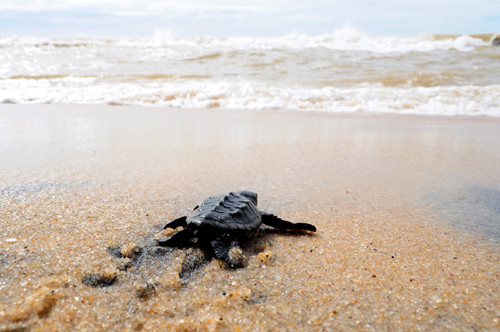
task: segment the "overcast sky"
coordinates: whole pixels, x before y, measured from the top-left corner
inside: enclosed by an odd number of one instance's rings
[[[168,31],[175,36],[280,36],[291,33],[314,35],[329,33],[346,25],[352,26],[369,35],[408,36],[429,33],[456,34],[489,33],[500,32],[500,0],[367,0],[270,0],[234,1],[215,0],[211,1],[185,0],[161,1],[155,0],[0,0],[0,37],[16,35],[21,36],[68,37],[76,35],[112,37],[123,36],[150,36],[156,31]]]

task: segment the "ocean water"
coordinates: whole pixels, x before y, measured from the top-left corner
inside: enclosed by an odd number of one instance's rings
[[[258,38],[242,37],[220,38],[211,37],[175,38],[167,33],[157,32],[152,37],[111,39],[78,37],[67,39],[50,39],[23,37],[0,37],[0,103],[46,103],[160,106],[183,108],[280,109],[311,111],[379,113],[399,113],[433,115],[477,115],[500,116],[500,47],[491,46],[492,35],[425,35],[407,38],[386,36],[372,37],[353,28],[347,27],[319,36],[289,35],[277,38]]]

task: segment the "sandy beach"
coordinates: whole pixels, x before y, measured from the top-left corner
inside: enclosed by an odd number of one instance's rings
[[[309,113],[278,111],[199,110],[113,106],[57,105],[1,105],[0,117],[0,331],[23,330],[103,330],[257,331],[408,330],[500,330],[500,171],[500,119],[492,117],[448,117]],[[259,193],[259,208],[291,221],[313,223],[319,231],[314,234],[283,232],[264,227],[243,248],[248,259],[244,268],[230,269],[216,259],[208,260],[195,249],[160,249],[154,244],[165,223],[185,214],[208,196],[244,189]]]

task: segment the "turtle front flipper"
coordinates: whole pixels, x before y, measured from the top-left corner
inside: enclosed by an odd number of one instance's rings
[[[160,246],[167,247],[172,247],[183,248],[190,247],[192,243],[192,239],[194,235],[194,231],[188,228],[187,228],[176,233],[170,237],[166,239],[161,239],[157,240],[157,244]]]
[[[305,230],[309,231],[316,232],[316,228],[314,225],[307,223],[293,223],[282,219],[272,214],[265,212],[261,212],[261,217],[262,223],[266,224],[266,225],[281,229]]]
[[[183,216],[181,217],[176,219],[170,222],[164,226],[164,229],[169,228],[176,229],[174,228],[181,227],[186,227],[187,224],[186,221],[187,216]]]
[[[226,233],[214,239],[210,243],[214,251],[215,257],[224,261],[228,264],[229,267],[234,268],[243,267],[245,258],[240,247],[239,247],[237,238],[234,236]]]

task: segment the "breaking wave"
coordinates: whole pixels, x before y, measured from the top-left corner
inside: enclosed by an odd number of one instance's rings
[[[449,115],[479,115],[500,116],[500,80],[496,73],[500,72],[499,48],[490,46],[490,35],[427,35],[410,37],[370,36],[352,27],[346,26],[329,34],[310,36],[295,34],[272,38],[234,37],[202,37],[178,38],[160,30],[150,37],[109,39],[80,37],[59,39],[23,37],[0,37],[0,103],[21,103],[114,104],[192,108],[278,109],[336,112],[380,112]]]
[[[177,38],[167,31],[157,31],[150,37],[136,38],[105,39],[78,37],[71,39],[57,39],[26,37],[18,37],[0,38],[0,47],[15,46],[52,47],[62,48],[81,47],[94,47],[106,45],[114,45],[118,47],[143,47],[152,48],[175,47],[200,47],[218,49],[261,49],[265,50],[274,49],[288,49],[325,48],[346,51],[367,51],[377,53],[403,53],[416,51],[425,52],[436,50],[444,50],[455,49],[461,51],[469,51],[476,47],[489,45],[484,36],[473,37],[468,35],[425,35],[410,37],[370,36],[353,27],[347,26],[335,30],[331,33],[315,36],[310,36],[302,34],[291,34],[280,37],[268,37],[264,38],[248,37],[195,37]],[[217,52],[212,55],[217,57]]]

